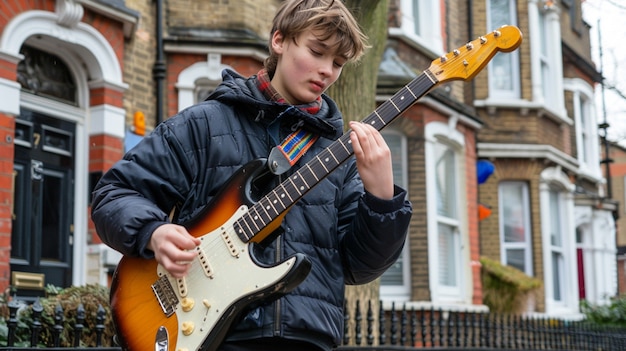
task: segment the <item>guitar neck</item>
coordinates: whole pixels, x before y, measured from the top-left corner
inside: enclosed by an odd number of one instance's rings
[[[248,242],[289,208],[329,174],[354,154],[350,140],[349,130],[338,139],[286,179],[277,187],[251,207],[249,211],[235,222],[234,227],[242,241]],[[422,74],[413,80],[361,121],[372,126],[380,131],[398,117],[437,84],[437,80],[429,70],[425,70]]]

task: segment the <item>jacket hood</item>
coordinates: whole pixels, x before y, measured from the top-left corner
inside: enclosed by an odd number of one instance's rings
[[[215,100],[222,101],[249,111],[245,114],[259,122],[268,125],[278,118],[284,119],[286,123],[291,123],[299,126],[322,137],[334,140],[340,137],[343,132],[343,122],[342,115],[334,101],[323,93],[322,98],[323,102],[319,112],[313,115],[287,104],[281,104],[267,100],[258,88],[256,82],[256,76],[246,78],[231,70],[227,69],[222,72],[223,82],[211,93],[207,100]]]

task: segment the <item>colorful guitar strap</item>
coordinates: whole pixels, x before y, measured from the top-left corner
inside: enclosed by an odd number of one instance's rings
[[[301,128],[287,136],[283,142],[272,149],[268,158],[268,165],[270,170],[276,175],[282,174],[291,168],[298,160],[301,156],[305,154],[308,150],[317,140],[318,136]]]

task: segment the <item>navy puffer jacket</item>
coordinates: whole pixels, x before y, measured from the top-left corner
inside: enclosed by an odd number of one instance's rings
[[[255,78],[244,78],[231,71],[224,71],[223,82],[207,100],[184,110],[160,124],[101,178],[93,193],[92,216],[98,234],[106,244],[126,255],[154,258],[153,253],[146,249],[151,234],[159,225],[169,222],[168,215],[176,208],[176,222],[185,223],[199,214],[236,170],[252,160],[267,157],[272,147],[281,142],[291,132],[294,124],[315,132],[322,136],[293,168],[290,173],[309,160],[342,134],[342,117],[333,101],[325,95],[321,111],[314,116],[292,107],[267,101],[257,88]],[[295,253],[303,253],[312,261],[312,269],[306,279],[291,292],[278,300],[254,309],[242,319],[228,336],[228,340],[279,336],[312,342],[326,350],[340,343],[343,330],[343,306],[344,284],[362,284],[377,278],[396,261],[402,249],[411,214],[411,205],[406,199],[406,192],[397,187],[394,199],[386,201],[364,192],[353,157],[323,180],[292,207],[283,220],[278,238],[266,245],[254,246],[257,258],[266,263],[278,262]]]

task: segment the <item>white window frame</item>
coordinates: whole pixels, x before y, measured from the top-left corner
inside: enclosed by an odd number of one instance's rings
[[[508,265],[507,250],[511,249],[523,250],[524,254],[524,267],[523,272],[529,276],[533,276],[532,247],[532,235],[530,215],[529,187],[527,182],[523,181],[503,181],[499,183],[499,207],[500,219],[499,223],[501,259],[501,264]],[[522,217],[522,225],[524,229],[524,242],[506,242],[505,237],[505,204],[510,202],[505,199],[503,188],[510,185],[521,186],[522,194],[522,202],[520,206],[523,212]]]
[[[490,99],[510,99],[515,100],[521,98],[520,81],[519,52],[518,50],[508,53],[498,53],[488,65],[489,87],[489,93]],[[495,20],[492,15],[491,0],[486,0],[487,8],[487,26],[490,31],[496,30],[503,25],[517,25],[517,4],[516,0],[509,0],[509,17],[507,23],[494,23]],[[511,89],[502,89],[498,87],[497,77],[503,74],[496,74],[497,62],[506,60],[510,66],[510,71],[505,74],[510,80]]]
[[[438,55],[444,53],[443,38],[441,31],[441,20],[440,1],[422,0],[401,0],[401,23],[400,28],[389,28],[389,34],[393,36],[400,36],[409,40],[418,46]],[[419,19],[414,18],[414,5],[419,5]],[[417,22],[419,29],[419,34],[415,28]]]
[[[540,214],[542,233],[543,255],[543,263],[546,313],[550,315],[565,314],[578,314],[579,310],[576,250],[576,238],[573,193],[575,189],[575,185],[571,183],[567,175],[558,166],[545,169],[541,174],[540,193]],[[560,229],[559,235],[562,242],[560,246],[553,246],[551,240],[551,222],[556,216],[559,220],[558,224]],[[558,281],[561,297],[558,301],[554,299],[555,289],[553,269],[558,269],[561,273]],[[552,213],[550,196],[555,191],[559,202],[559,213]],[[553,262],[553,254],[560,254],[561,260],[555,268]]]
[[[531,49],[532,93],[533,101],[542,105],[553,114],[562,118],[566,118],[563,89],[563,76],[560,23],[559,8],[557,4],[546,6],[542,0],[529,0],[529,28],[531,39],[530,43]]]
[[[580,172],[597,180],[602,180],[602,174],[600,166],[600,156],[598,130],[598,125],[595,112],[594,93],[593,87],[583,80],[579,78],[573,79],[564,79],[564,90],[572,92],[573,111],[575,124],[576,142]]]
[[[409,238],[407,234],[407,238],[400,257],[396,263],[400,265],[402,280],[402,284],[398,285],[394,285],[384,284],[381,279],[380,292],[381,301],[409,301],[411,293],[410,255]],[[394,174],[394,183],[408,190],[408,166],[407,162],[408,156],[407,146],[408,144],[406,134],[392,128],[388,128],[381,132],[386,140],[389,136],[400,137],[399,149],[393,149],[393,144],[388,143],[394,156],[393,162]],[[395,269],[393,266],[389,269]]]
[[[463,134],[456,130],[455,123],[446,124],[439,122],[431,122],[426,125],[425,130],[426,197],[427,207],[428,252],[429,256],[429,283],[432,302],[471,303],[472,279],[472,273],[470,264],[467,231],[467,213],[465,205],[467,200],[465,183],[462,179],[466,179],[465,158],[465,142]],[[455,151],[456,167],[457,171],[455,180],[458,197],[456,206],[457,219],[452,219],[439,216],[437,209],[436,176],[436,163],[434,151],[436,143],[442,143]],[[451,225],[456,227],[454,240],[456,245],[458,261],[455,268],[456,276],[456,286],[449,286],[440,284],[439,279],[440,266],[439,259],[439,232],[438,228],[440,224]]]
[[[198,62],[193,64],[181,71],[175,85],[178,91],[178,110],[180,111],[198,102],[198,94],[201,89],[210,90],[210,87],[216,87],[222,81],[221,72],[225,69],[232,69],[232,67],[221,63],[221,55],[217,53],[209,53],[207,56],[207,61]]]

